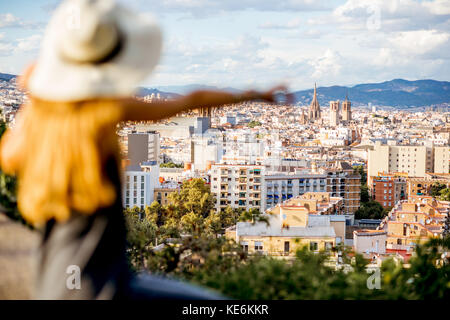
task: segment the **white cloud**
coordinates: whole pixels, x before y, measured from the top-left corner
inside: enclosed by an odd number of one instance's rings
[[[438,49],[442,46],[449,43],[450,34],[445,32],[440,32],[436,30],[416,30],[414,31],[406,31],[397,33],[388,39],[393,48],[397,49],[398,53],[405,55],[423,55],[434,51]]]
[[[0,14],[0,28],[13,27],[23,26],[23,22],[18,18],[12,14],[11,13],[7,13],[5,14]]]
[[[312,78],[317,79],[321,79],[325,77],[335,77],[339,75],[342,68],[341,62],[342,58],[339,53],[328,48],[325,53],[321,56],[312,60],[308,63],[315,69],[312,75]]]
[[[431,13],[438,15],[450,15],[450,1],[446,0],[435,0],[437,1],[424,2],[423,5],[429,9]]]
[[[42,39],[42,35],[38,34],[34,34],[34,35],[24,38],[17,39],[16,42],[15,52],[28,52],[33,51],[38,49],[40,45]]]
[[[330,5],[328,1],[320,0],[266,0],[262,1],[258,0],[165,0],[163,1],[156,1],[153,3],[152,10],[160,13],[174,12],[186,14],[197,18],[233,11],[243,11],[247,10],[262,11],[287,12],[314,11],[331,10]]]
[[[433,25],[437,28],[441,25],[441,29],[445,30],[446,23],[450,20],[450,1],[444,1],[438,0],[425,2],[421,2],[410,0],[392,0],[388,1],[378,0],[348,0],[342,5],[336,8],[333,12],[330,18],[336,23],[340,24],[341,28],[352,30],[357,30],[366,29],[372,32],[371,27],[375,26],[374,30],[380,30],[390,32],[423,29]]]
[[[297,29],[301,24],[301,20],[297,18],[294,19],[284,23],[279,23],[267,22],[262,24],[258,26],[261,29]]]

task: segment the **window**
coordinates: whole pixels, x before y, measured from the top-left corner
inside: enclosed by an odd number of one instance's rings
[[[331,250],[333,246],[333,242],[325,242],[325,249],[326,251],[330,251]]]
[[[318,242],[310,242],[310,251],[318,251]]]
[[[128,175],[126,178],[127,183],[128,182],[130,181],[130,177]]]
[[[134,176],[134,182],[137,182],[137,176]]]
[[[397,239],[397,245],[401,245],[402,244],[402,240],[401,239]]]
[[[141,176],[141,181],[143,184],[144,180],[144,176]]]
[[[284,244],[284,251],[285,253],[289,253],[290,249],[290,243],[289,241],[285,241]]]
[[[262,251],[263,249],[263,242],[261,241],[255,241],[255,251]]]
[[[241,245],[244,251],[244,252],[248,252],[248,242],[241,242]]]

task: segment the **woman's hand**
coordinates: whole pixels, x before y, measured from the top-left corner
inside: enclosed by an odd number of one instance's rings
[[[294,101],[294,97],[292,93],[288,93],[286,85],[280,85],[270,89],[266,91],[261,92],[250,90],[252,91],[248,91],[241,95],[241,101],[258,100],[263,100],[267,102],[274,103],[278,102],[276,98],[278,94],[284,94],[285,98],[285,102],[284,103],[288,104],[292,104]]]
[[[215,108],[248,101],[262,100],[271,103],[277,103],[277,94],[281,93],[285,95],[286,99],[283,103],[293,103],[293,95],[286,93],[287,89],[283,84],[266,91],[261,92],[255,91],[247,91],[241,94],[233,94],[225,91],[203,90],[198,90],[180,98],[168,101],[158,101],[146,102],[133,98],[122,99],[120,104],[123,109],[123,120],[138,121],[156,121],[173,116],[181,112],[199,108]]]

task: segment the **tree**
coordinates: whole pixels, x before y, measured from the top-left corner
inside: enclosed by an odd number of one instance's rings
[[[441,239],[433,239],[426,243],[417,247],[414,255],[410,260],[410,267],[407,268],[391,259],[384,261],[381,268],[381,288],[377,290],[368,289],[367,282],[369,275],[366,268],[369,261],[365,259],[361,255],[342,250],[345,263],[348,263],[349,269],[335,269],[328,263],[335,252],[311,252],[307,247],[299,248],[294,259],[289,261],[263,256],[248,256],[238,244],[226,238],[188,237],[178,246],[168,246],[159,252],[153,252],[148,259],[148,270],[154,272],[177,277],[214,289],[231,298],[240,299],[357,299],[448,299],[450,292],[448,281],[450,274],[448,257],[443,259],[442,254],[450,249],[449,238]]]
[[[165,208],[158,202],[157,201],[153,201],[153,202],[150,206],[146,206],[145,211],[146,220],[147,218],[158,226],[162,226],[164,223],[167,216]]]
[[[367,181],[367,174],[365,170],[363,165],[359,165],[352,168],[354,168],[354,173],[356,173],[360,174],[361,178],[361,185],[365,185]]]
[[[366,203],[370,201],[370,197],[367,185],[365,184],[360,186],[360,199],[361,203]]]
[[[188,213],[192,212],[197,214],[204,218],[209,215],[210,211],[214,209],[214,200],[211,194],[210,189],[205,183],[203,179],[199,178],[195,178],[184,182],[179,192],[174,192],[169,195],[169,200],[174,207],[178,212],[178,216],[181,217]]]
[[[204,232],[215,237],[222,233],[224,226],[224,224],[221,218],[221,216],[220,212],[218,213],[212,211],[208,217],[204,219]]]
[[[369,201],[361,204],[360,208],[355,212],[355,219],[381,219],[385,217],[389,211],[385,210],[379,202],[372,200]]]
[[[253,120],[249,122],[248,125],[249,128],[253,128],[257,126],[261,126],[261,122],[254,120]]]
[[[225,210],[221,210],[219,213],[223,228],[227,228],[234,225],[238,222],[239,218],[240,215],[243,210],[237,208],[233,208],[230,206],[226,206]]]
[[[145,267],[145,261],[148,256],[148,248],[153,244],[155,244],[157,238],[156,233],[157,228],[156,224],[149,220],[142,217],[142,211],[139,211],[136,206],[135,208],[125,210],[125,220],[128,233],[127,231],[128,254],[130,259],[131,265],[138,269]]]
[[[239,218],[239,221],[246,222],[250,222],[255,223],[260,222],[264,222],[267,224],[269,224],[267,216],[262,214],[259,210],[258,208],[250,208],[249,211],[242,211],[242,212]]]
[[[202,216],[192,211],[182,216],[180,225],[183,232],[191,234],[197,234],[203,231],[203,224],[204,220]]]
[[[431,196],[436,198],[440,196],[440,194],[441,190],[446,189],[446,185],[438,182],[435,182],[430,188],[430,194]]]
[[[439,199],[443,201],[450,201],[450,188],[447,188],[440,190],[439,193],[440,194]]]
[[[183,164],[177,164],[172,162],[169,162],[165,163],[160,163],[160,167],[163,168],[183,168]]]

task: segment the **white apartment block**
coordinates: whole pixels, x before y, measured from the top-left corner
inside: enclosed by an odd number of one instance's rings
[[[370,177],[375,176],[382,172],[390,173],[397,172],[407,173],[410,177],[424,177],[426,172],[433,172],[434,162],[433,148],[424,146],[383,145],[378,140],[374,147],[374,150],[369,150],[368,159],[368,173],[369,185],[371,185]]]
[[[265,198],[265,208],[269,209],[293,197],[296,197],[307,192],[327,192],[327,175],[323,174],[274,174],[272,175],[267,175],[263,176],[264,186],[263,198]]]
[[[445,146],[441,147],[435,147],[434,150],[434,173],[441,173],[446,174],[450,173],[450,165],[449,167],[450,159],[450,147],[447,146],[443,147]]]
[[[234,208],[241,208],[248,210],[251,208],[258,208],[261,212],[265,210],[265,205],[262,201],[262,196],[263,188],[262,177],[265,172],[265,166],[249,165],[234,165],[218,164],[211,167],[211,191],[216,199],[216,209],[219,210],[225,209],[228,205]]]
[[[438,146],[431,147],[425,146],[382,145],[377,142],[373,150],[369,150],[368,161],[368,177],[375,176],[382,172],[390,173],[399,172],[406,173],[411,177],[425,177],[426,173],[450,173],[449,160],[450,162],[450,147]],[[370,186],[371,181],[368,182]]]
[[[216,210],[224,209],[228,206],[235,208],[241,208],[248,210],[251,208],[257,208],[262,212],[281,203],[286,200],[303,194],[307,192],[327,192],[327,174],[269,174],[264,165],[237,165],[217,164],[212,166],[211,171],[211,191],[216,199]]]
[[[125,176],[123,192],[123,204],[125,208],[131,208],[135,206],[140,207],[142,210],[146,206],[150,205],[154,200],[154,189],[159,186],[159,166],[156,161],[144,163],[141,166],[129,166],[125,172]]]

